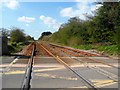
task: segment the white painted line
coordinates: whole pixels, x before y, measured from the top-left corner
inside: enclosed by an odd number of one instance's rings
[[[14,59],[3,71],[4,72],[5,71],[9,71],[11,69],[9,68],[13,66],[12,65],[16,62],[18,62],[16,61],[20,58],[18,57]]]

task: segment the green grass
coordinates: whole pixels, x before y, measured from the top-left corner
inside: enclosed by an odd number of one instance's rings
[[[55,42],[51,42],[62,46],[70,46],[70,47],[76,48],[76,49],[82,49],[82,50],[93,50],[93,49],[98,51],[102,53],[104,53],[109,55],[118,56],[118,55],[120,51],[118,52],[119,49],[118,49],[118,45],[102,45],[102,44],[95,44],[94,46],[93,44],[85,44],[85,45],[66,45],[62,43],[55,43]],[[120,48],[120,47],[119,47]]]
[[[74,48],[87,50],[92,49],[92,45],[88,44],[90,45],[79,45],[71,46]]]
[[[99,51],[105,52],[106,53],[110,55],[117,55],[118,53],[118,46],[116,45],[111,45],[109,46],[98,46],[95,48]]]
[[[96,49],[98,51],[105,53],[109,55],[118,55],[118,46],[116,45],[111,45],[107,46],[103,45],[105,46],[95,45],[87,44],[89,45],[84,45],[72,46],[74,48],[87,50]]]

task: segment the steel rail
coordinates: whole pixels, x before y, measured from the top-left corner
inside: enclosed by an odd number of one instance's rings
[[[35,45],[33,45],[33,48],[31,58],[30,58],[25,72],[25,76],[24,76],[21,88],[21,90],[29,90],[30,88],[30,82],[32,77],[31,76],[33,64],[33,60],[35,49]]]
[[[118,82],[118,76],[114,74],[112,74],[112,73],[100,68],[95,65],[93,66],[95,67],[91,67],[87,64],[90,64],[86,61],[77,59],[78,58],[74,58],[68,57],[73,60],[73,59],[78,61],[79,62],[84,64],[85,67],[86,65],[86,67],[95,71],[105,76],[106,76],[111,79],[115,81],[116,82]],[[64,53],[69,54],[67,52]],[[85,56],[85,58],[86,58],[86,57]],[[95,61],[94,60],[94,62],[95,62]]]
[[[108,77],[109,78],[115,81],[116,82],[118,82],[118,76],[114,74],[112,74],[112,73],[107,71],[100,68],[95,65],[93,66],[95,67],[90,67],[88,62],[86,62],[82,60],[80,60],[76,58],[72,58],[73,59],[79,61],[77,62],[82,62],[86,67],[96,71],[97,72]],[[72,57],[68,57],[70,58]]]
[[[106,63],[102,61],[98,61],[94,59],[92,59],[85,57],[85,58],[95,62],[101,63],[105,65],[111,66],[111,67],[119,69],[120,68],[113,65]]]
[[[44,48],[43,49],[56,59],[58,62],[62,64],[76,75],[81,79],[82,79],[83,83],[87,85],[85,86],[88,86],[91,90],[91,88],[95,90],[98,90],[95,85],[88,80],[86,79],[80,74],[76,71],[74,70],[66,63],[58,56],[56,56],[42,45],[40,46]]]
[[[61,48],[68,49],[66,50],[71,50],[78,53],[83,53],[83,55],[87,55],[90,56],[88,55],[93,56],[101,56],[97,54],[96,54],[83,51],[77,50],[76,48],[76,50],[70,47],[63,46],[54,44],[49,43],[51,44],[48,45],[55,46]]]
[[[95,62],[101,63],[105,65],[107,65],[113,67],[114,68],[120,69],[119,67],[116,67],[116,66],[106,63],[102,61],[98,61],[94,59],[91,59],[86,57],[85,58]],[[54,45],[54,44],[49,44],[53,46],[60,47],[60,48],[64,48],[69,50],[72,50],[73,51],[73,49],[58,45]],[[65,53],[65,50],[64,50]],[[63,51],[63,50],[62,50]],[[75,51],[75,50],[74,50]],[[77,52],[77,51],[76,51]],[[67,53],[67,52],[66,52]]]

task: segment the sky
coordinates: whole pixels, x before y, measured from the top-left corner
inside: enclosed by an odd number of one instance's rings
[[[95,5],[94,0],[75,0],[71,2],[51,2],[41,2],[38,0],[37,1],[35,0],[31,2],[29,1],[24,2],[20,0],[2,0],[4,1],[0,1],[0,20],[3,22],[0,22],[0,28],[5,28],[9,29],[13,27],[17,27],[23,29],[26,34],[31,36],[37,39],[39,38],[42,32],[49,31],[54,32],[59,30],[60,25],[67,22],[69,18],[77,16],[81,19],[84,20],[86,20],[85,14],[89,14],[93,15],[93,13],[92,12],[96,10],[103,5],[99,4]]]

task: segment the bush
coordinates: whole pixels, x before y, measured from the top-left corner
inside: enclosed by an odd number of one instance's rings
[[[8,45],[8,48],[10,53],[14,53],[15,51],[15,50],[14,46],[10,45]]]
[[[12,28],[12,29],[10,33],[10,41],[13,42],[17,42],[15,43],[21,42],[25,42],[26,40],[25,34],[24,34],[23,30],[22,30],[18,28]]]

